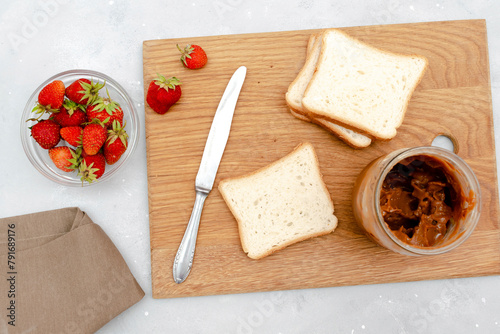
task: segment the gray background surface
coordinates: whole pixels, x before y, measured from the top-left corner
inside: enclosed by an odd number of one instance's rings
[[[500,134],[498,127],[500,114],[497,96],[500,90],[500,2],[483,0],[465,1],[346,1],[295,0],[291,1],[232,0],[204,1],[126,1],[110,0],[102,1],[48,0],[14,1],[3,1],[0,11],[0,148],[0,217],[4,217],[69,206],[78,206],[103,228],[119,249],[146,294],[144,299],[107,324],[99,333],[340,333],[500,333],[500,276],[490,277],[273,292],[157,300],[151,297],[149,230],[144,123],[144,104],[142,74],[142,40],[243,33],[464,19],[487,19],[492,93],[497,143]],[[68,188],[52,182],[45,178],[30,164],[23,151],[19,135],[20,116],[27,99],[39,84],[56,73],[74,68],[84,68],[103,72],[115,79],[129,92],[137,106],[142,124],[139,146],[127,167],[108,182],[85,188]]]

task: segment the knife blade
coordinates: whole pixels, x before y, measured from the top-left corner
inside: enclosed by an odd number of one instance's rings
[[[173,273],[174,281],[179,284],[183,282],[189,274],[193,264],[197,236],[203,205],[213,186],[219,165],[223,155],[229,135],[233,116],[236,105],[243,83],[245,79],[247,70],[245,66],[241,66],[233,74],[223,94],[213,119],[203,153],[200,165],[195,182],[195,190],[196,194],[194,206],[185,232],[175,257],[173,267]]]

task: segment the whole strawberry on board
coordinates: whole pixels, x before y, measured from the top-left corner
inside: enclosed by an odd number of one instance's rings
[[[111,128],[115,120],[122,124],[124,115],[123,111],[118,102],[112,100],[107,89],[106,90],[108,98],[99,97],[91,104],[87,106],[86,111],[88,120],[90,121],[94,119],[97,119],[103,123],[109,128]]]
[[[47,120],[43,120],[38,122],[31,127],[31,135],[40,146],[45,149],[49,149],[56,146],[60,140],[60,126],[54,121],[49,119]]]
[[[77,147],[82,145],[82,142],[83,128],[79,126],[67,126],[69,127],[64,127],[60,129],[60,134],[61,138],[65,140],[68,144],[72,146]]]
[[[51,114],[50,118],[57,122],[61,127],[76,126],[82,125],[83,123],[87,122],[87,116],[85,112],[85,107],[70,100],[65,100],[65,101],[59,110],[55,111]]]
[[[106,126],[99,121],[95,119],[84,127],[82,135],[82,143],[84,152],[88,155],[93,155],[97,154],[105,142],[107,138],[107,130]]]
[[[127,143],[128,135],[124,129],[126,123],[122,126],[116,119],[113,123],[112,129],[108,130],[108,137],[104,146],[104,154],[107,164],[111,165],[117,162],[120,158],[127,148]]]
[[[146,101],[151,108],[158,114],[165,114],[170,108],[173,105],[179,100],[182,94],[181,87],[180,88],[181,83],[180,80],[174,77],[167,79],[162,75],[158,75],[158,77],[154,80],[150,82],[146,98]]]
[[[180,58],[182,62],[187,68],[192,69],[198,69],[204,67],[207,62],[207,56],[205,52],[199,45],[189,44],[183,49],[177,44],[177,47],[181,53],[181,58]]]
[[[82,158],[79,167],[79,171],[78,175],[80,176],[82,183],[85,182],[91,183],[98,179],[103,175],[105,171],[106,163],[104,155],[100,152],[94,155],[88,155],[83,151],[81,156]]]
[[[71,84],[66,88],[65,93],[66,97],[72,101],[79,104],[87,105],[92,103],[98,98],[99,90],[105,86],[105,82],[101,83],[97,82],[95,83],[91,80],[84,78],[82,78],[77,80]]]
[[[42,114],[38,117],[41,117],[46,111],[48,112],[57,111],[62,105],[64,101],[65,87],[64,83],[59,80],[55,80],[42,88],[38,95],[38,101],[37,105],[33,108],[32,112],[34,112],[37,114]]]
[[[78,156],[73,149],[66,146],[60,146],[49,149],[49,156],[57,168],[58,168],[66,172],[70,172],[74,171],[77,167],[78,163]]]

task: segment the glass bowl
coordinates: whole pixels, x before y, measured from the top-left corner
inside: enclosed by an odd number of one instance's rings
[[[129,95],[121,85],[108,76],[102,73],[94,71],[81,69],[76,69],[59,73],[51,77],[41,84],[33,93],[27,102],[20,121],[20,125],[21,141],[25,152],[29,160],[38,171],[49,179],[60,184],[67,186],[86,186],[103,182],[114,176],[130,159],[137,145],[140,133],[139,126],[139,118],[133,102]],[[30,127],[37,123],[28,119],[38,117],[31,111],[37,102],[38,95],[42,88],[54,80],[61,80],[67,88],[71,83],[82,78],[86,78],[94,81],[105,82],[106,84],[100,91],[100,96],[106,96],[106,87],[108,90],[111,98],[119,103],[123,111],[126,124],[125,129],[128,135],[128,140],[127,149],[118,161],[112,165],[106,165],[105,173],[98,179],[91,183],[81,181],[77,171],[73,172],[65,172],[57,168],[48,155],[48,150],[44,149],[32,138]],[[69,146],[62,138],[57,146]],[[45,119],[50,116],[47,114],[41,117]]]

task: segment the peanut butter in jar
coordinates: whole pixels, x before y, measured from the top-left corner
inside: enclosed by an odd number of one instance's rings
[[[353,205],[354,215],[358,223],[370,238],[382,246],[399,253],[407,255],[430,255],[444,253],[458,246],[470,236],[478,221],[480,213],[480,191],[479,184],[473,172],[467,164],[455,154],[447,150],[436,147],[417,147],[395,151],[377,159],[368,165],[358,176],[353,193]]]

